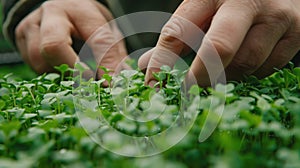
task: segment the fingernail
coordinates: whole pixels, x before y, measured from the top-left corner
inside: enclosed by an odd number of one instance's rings
[[[152,80],[147,84],[151,87],[154,87],[157,82],[158,81]]]

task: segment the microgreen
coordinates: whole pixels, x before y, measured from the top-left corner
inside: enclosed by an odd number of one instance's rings
[[[0,167],[130,167],[247,167],[299,167],[300,129],[300,67],[292,67],[280,70],[265,79],[259,80],[251,75],[243,82],[230,82],[226,85],[217,85],[217,88],[202,88],[195,85],[184,93],[181,85],[186,72],[163,65],[160,72],[153,74],[160,90],[144,85],[144,74],[138,70],[124,70],[115,76],[110,76],[110,71],[103,67],[99,67],[104,73],[101,80],[85,79],[82,76],[86,68],[78,63],[74,70],[65,65],[55,67],[59,74],[54,73],[44,74],[30,80],[19,81],[14,79],[11,74],[5,75],[0,79]],[[158,134],[169,128],[171,124],[180,125],[191,119],[191,114],[182,112],[182,110],[192,110],[198,113],[195,123],[187,135],[181,142],[162,154],[141,159],[128,158],[116,155],[102,148],[88,136],[93,132],[99,132],[104,135],[107,129],[100,121],[104,121],[121,133],[132,136],[140,137]],[[226,103],[222,117],[214,133],[205,141],[199,144],[198,137],[202,127],[209,113],[220,110],[222,101]],[[123,139],[109,135],[104,137],[113,143],[117,142],[122,143]],[[78,111],[83,111],[87,119],[79,121]],[[65,76],[77,71],[80,76],[72,78]],[[222,94],[217,90],[227,90]],[[177,137],[165,137],[172,140]],[[80,85],[73,85],[78,81]],[[104,85],[107,81],[108,87]],[[88,130],[83,129],[88,126]],[[150,139],[147,143],[151,143]]]

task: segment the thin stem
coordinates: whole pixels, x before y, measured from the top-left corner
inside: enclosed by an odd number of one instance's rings
[[[37,103],[33,94],[30,88],[27,88],[27,90],[28,90],[31,97],[35,105],[37,105]]]
[[[16,104],[15,94],[13,90],[11,90],[12,94],[13,103],[14,107],[18,106]]]

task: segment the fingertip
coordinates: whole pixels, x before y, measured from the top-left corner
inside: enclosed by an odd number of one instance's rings
[[[155,86],[157,82],[156,80],[150,80],[148,83],[149,86],[151,87],[155,87]]]

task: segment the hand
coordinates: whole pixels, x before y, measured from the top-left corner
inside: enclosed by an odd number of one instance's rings
[[[147,67],[145,83],[153,85],[153,78],[152,73],[159,70],[158,68],[165,64],[172,66],[176,57],[173,55],[179,55],[185,50],[186,46],[183,42],[178,39],[186,37],[189,32],[189,26],[177,17],[185,18],[207,33],[206,34],[194,60],[190,68],[190,73],[194,74],[199,85],[205,86],[210,85],[208,75],[203,62],[200,58],[206,55],[210,52],[206,46],[212,45],[216,50],[223,64],[226,74],[227,79],[239,80],[245,75],[255,75],[258,77],[264,77],[271,74],[275,68],[280,68],[287,64],[296,54],[300,47],[300,0],[250,0],[246,1],[242,0],[185,0],[177,9],[174,14],[162,30],[158,43],[154,49],[144,54],[139,61],[139,66],[142,70]],[[174,53],[168,55],[165,53]]]
[[[99,61],[99,55],[106,51],[105,55],[100,64],[106,68],[114,70],[127,54],[125,47],[123,42],[116,42],[115,37],[120,37],[121,34],[115,24],[103,26],[113,18],[110,12],[102,5],[94,0],[87,0],[83,1],[79,0],[52,0],[43,3],[40,7],[31,13],[19,23],[16,29],[16,44],[25,62],[29,64],[36,72],[41,73],[52,71],[54,66],[62,64],[67,64],[71,67],[74,67],[74,63],[78,60],[78,56],[72,47],[73,37],[78,39],[87,40],[90,47],[92,48],[96,61]]]

